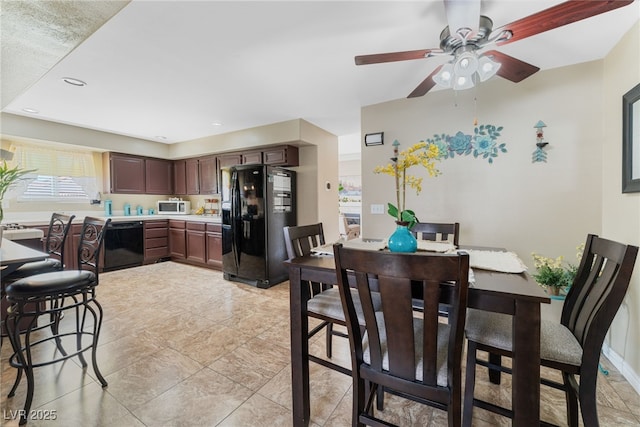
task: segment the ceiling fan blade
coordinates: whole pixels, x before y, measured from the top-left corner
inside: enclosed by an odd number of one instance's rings
[[[512,37],[507,40],[499,41],[497,45],[503,45],[541,33],[569,24],[631,4],[634,0],[578,0],[564,2],[501,27],[492,31],[493,34],[499,34],[506,30],[512,32]]]
[[[441,49],[423,49],[419,50],[397,52],[365,55],[355,56],[355,65],[363,65],[380,63],[393,62],[426,58],[430,52],[441,52]]]
[[[407,98],[411,98],[423,96],[432,88],[436,85],[435,81],[433,80],[433,76],[439,72],[443,65],[440,65],[428,76],[409,94]]]
[[[495,50],[491,50],[484,53],[483,55],[490,57],[497,62],[501,64],[501,66],[496,73],[501,77],[516,83],[525,79],[540,70],[539,67],[534,66],[518,59]]]

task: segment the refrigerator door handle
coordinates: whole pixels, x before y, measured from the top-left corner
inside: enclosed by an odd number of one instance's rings
[[[235,266],[235,272],[239,271],[239,260],[240,248],[237,247],[239,240],[237,233],[238,221],[239,216],[238,213],[239,198],[238,179],[237,170],[231,169],[231,207],[232,240],[232,250]]]

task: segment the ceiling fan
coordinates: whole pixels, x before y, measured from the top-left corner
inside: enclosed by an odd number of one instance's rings
[[[453,57],[449,63],[439,66],[409,94],[408,98],[423,96],[437,84],[444,87],[450,87],[455,90],[466,89],[474,86],[478,80],[483,81],[496,74],[506,79],[517,83],[537,72],[539,68],[496,50],[478,51],[491,46],[501,46],[628,5],[635,0],[579,0],[567,1],[528,16],[494,30],[492,20],[480,14],[480,0],[444,0],[448,26],[441,32],[439,48],[355,56],[355,65],[362,65],[420,59],[443,55],[448,55]]]

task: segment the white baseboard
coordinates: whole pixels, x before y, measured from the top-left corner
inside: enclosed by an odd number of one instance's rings
[[[640,395],[640,377],[637,372],[634,371],[622,357],[613,350],[605,343],[602,348],[602,352],[607,358],[618,370],[630,384],[635,390]]]

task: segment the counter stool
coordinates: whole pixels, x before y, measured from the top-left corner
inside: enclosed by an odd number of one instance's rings
[[[16,380],[7,397],[13,397],[21,379],[23,370],[27,378],[27,394],[19,425],[26,424],[33,398],[34,384],[33,368],[49,365],[68,359],[77,355],[83,367],[88,366],[83,353],[91,348],[92,365],[95,373],[102,386],[106,387],[107,383],[97,367],[96,352],[103,314],[101,306],[95,298],[95,289],[98,283],[100,256],[104,235],[111,219],[106,220],[90,217],[84,219],[77,255],[78,270],[65,270],[29,276],[9,284],[6,288],[6,297],[10,305],[5,318],[5,324],[14,353],[9,360],[10,365],[17,368]],[[32,336],[33,331],[45,329],[36,326],[36,321],[39,316],[46,315],[59,319],[62,314],[71,311],[75,311],[75,330],[63,334],[53,327],[51,336]],[[43,361],[33,360],[33,347],[54,340],[62,355],[51,360]],[[76,339],[76,351],[69,354],[62,349],[61,338],[74,335]],[[27,319],[27,328],[23,331],[17,326],[23,319]],[[88,314],[93,318],[93,325],[84,329]],[[83,337],[88,337],[90,342],[83,343]]]
[[[70,227],[75,215],[69,215],[57,213],[53,213],[51,217],[47,234],[45,241],[45,251],[51,256],[45,260],[26,263],[2,279],[0,298],[2,298],[1,305],[1,317],[4,318],[8,305],[4,297],[6,285],[14,281],[37,274],[59,271],[64,269],[64,259],[65,245]],[[6,335],[6,331],[3,321],[0,334],[0,344]],[[54,318],[52,317],[50,324],[54,328],[56,323]],[[24,330],[27,326],[21,325],[19,329]]]

